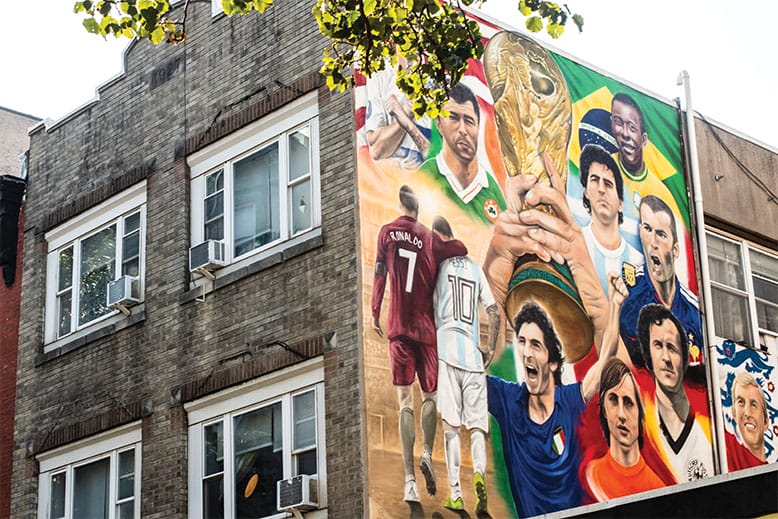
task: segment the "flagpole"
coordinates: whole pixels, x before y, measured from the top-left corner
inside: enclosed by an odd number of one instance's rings
[[[718,371],[718,362],[716,356],[715,331],[713,319],[713,309],[710,271],[708,262],[707,245],[707,239],[705,230],[703,200],[699,171],[694,114],[692,107],[690,82],[689,73],[683,69],[679,74],[676,84],[684,86],[687,146],[689,153],[695,220],[699,253],[705,327],[705,338],[708,344],[707,351],[707,375],[710,379],[713,390],[712,402],[713,406],[713,422],[716,427],[712,436],[714,460],[717,460],[722,474],[728,472],[726,453],[725,432],[721,399],[721,391]]]

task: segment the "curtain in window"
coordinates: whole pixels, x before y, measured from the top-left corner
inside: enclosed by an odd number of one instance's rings
[[[78,467],[74,471],[73,517],[83,519],[107,519],[109,512],[109,486],[110,458],[105,458],[95,462]]]

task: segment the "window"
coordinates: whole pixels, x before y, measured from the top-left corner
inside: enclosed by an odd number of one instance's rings
[[[244,259],[301,235],[319,225],[318,146],[318,112],[315,95],[308,95],[273,113],[254,124],[227,137],[190,157],[192,180],[192,246],[207,240],[216,240],[225,243],[225,259],[227,263]]]
[[[133,425],[77,444],[39,455],[40,468],[39,483],[39,519],[75,519],[87,517],[97,519],[135,519],[140,517],[140,477],[140,445],[140,425]]]
[[[277,510],[277,481],[301,474],[317,475],[317,483],[323,488],[325,460],[323,422],[323,383],[319,381],[323,372],[318,368],[314,371],[295,375],[290,373],[282,379],[275,375],[272,380],[256,383],[257,389],[235,392],[227,397],[187,406],[190,421],[189,436],[190,446],[189,517],[228,518],[285,516]]]
[[[116,196],[47,233],[48,250],[47,273],[46,337],[48,343],[75,333],[117,312],[107,305],[107,291],[108,283],[124,275],[138,277],[142,282],[145,230],[145,181],[127,192]]]
[[[709,265],[710,269],[715,331],[717,336],[746,344],[752,347],[757,344],[764,347],[769,343],[775,342],[778,335],[778,256],[757,249],[746,242],[733,240],[708,232],[707,236]]]

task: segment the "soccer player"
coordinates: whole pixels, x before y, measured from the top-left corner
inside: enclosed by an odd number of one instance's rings
[[[637,326],[640,344],[647,368],[653,376],[655,389],[653,393],[644,389],[651,384],[642,385],[647,409],[652,409],[649,419],[654,426],[647,428],[647,434],[654,448],[672,471],[677,482],[684,482],[713,476],[712,448],[708,439],[709,423],[707,417],[699,415],[692,409],[683,385],[689,357],[687,335],[682,324],[667,307],[659,304],[648,304],[641,310]]]
[[[485,478],[486,466],[486,435],[488,428],[486,381],[485,371],[494,353],[500,328],[503,324],[502,317],[479,265],[468,256],[457,256],[443,261],[440,265],[437,282],[433,296],[439,360],[438,383],[438,404],[443,423],[445,455],[451,495],[444,502],[444,507],[457,511],[464,511],[464,502],[460,485],[460,440],[459,431],[462,424],[470,431],[472,461],[474,474],[473,480],[476,502],[476,513],[480,516],[487,514],[487,499]],[[433,220],[433,232],[446,242],[453,239],[453,233],[447,220],[439,216]],[[478,303],[485,309],[488,319],[488,336],[486,344],[481,345]]]
[[[373,290],[371,306],[374,331],[381,337],[385,336],[380,321],[381,308],[388,274],[390,291],[390,301],[387,323],[387,333],[393,384],[396,385],[399,404],[399,427],[405,473],[404,501],[419,502],[414,469],[414,451],[415,434],[412,383],[418,375],[423,398],[420,420],[423,437],[423,451],[420,462],[420,469],[425,477],[427,490],[431,496],[437,491],[431,459],[437,420],[436,401],[438,363],[432,297],[439,262],[449,257],[467,255],[467,248],[458,240],[443,242],[425,226],[417,221],[419,208],[417,197],[410,187],[403,185],[399,192],[401,216],[381,228],[378,236]]]
[[[671,192],[661,179],[676,172],[660,171],[651,171],[645,161],[644,150],[648,143],[648,135],[644,117],[642,111],[635,100],[628,94],[622,92],[614,94],[611,104],[611,132],[617,143],[618,150],[615,155],[625,182],[626,190],[625,202],[631,205],[629,214],[636,214],[642,197],[652,194],[658,196],[667,202],[674,213],[680,215],[681,211]],[[659,177],[662,172],[664,177]]]
[[[609,449],[603,457],[593,460],[586,466],[586,479],[594,497],[600,502],[653,489],[663,487],[664,483],[646,463],[640,451],[643,446],[644,411],[635,380],[626,364],[618,358],[611,358],[605,365],[601,374],[599,394],[600,422]]]
[[[524,371],[524,383],[509,382],[493,376],[487,376],[489,411],[495,418],[501,430],[506,467],[516,509],[520,517],[534,516],[577,506],[582,503],[582,491],[578,478],[580,460],[579,443],[576,431],[586,404],[598,389],[602,370],[606,362],[615,355],[618,345],[618,313],[627,291],[620,276],[609,276],[610,300],[608,322],[598,360],[587,372],[582,382],[561,384],[561,370],[563,361],[562,346],[548,314],[535,302],[525,303],[514,320],[515,341]]]
[[[731,471],[766,464],[765,440],[764,435],[769,426],[769,421],[766,403],[762,389],[751,374],[743,371],[737,374],[732,384],[732,415],[736,424],[736,431],[740,441],[726,431],[727,468]]]
[[[365,125],[367,139],[371,157],[375,160],[389,159],[402,168],[415,169],[422,163],[429,147],[430,127],[430,119],[425,116],[417,121],[411,110],[411,103],[395,84],[396,72],[394,67],[388,64],[384,70],[377,72],[367,79],[366,86],[368,101]]]
[[[621,316],[621,335],[632,362],[637,367],[644,367],[649,362],[641,354],[642,348],[638,338],[637,328],[639,314],[644,306],[650,304],[661,304],[670,310],[681,322],[688,335],[681,338],[689,345],[686,349],[690,356],[688,362],[690,369],[689,375],[697,382],[704,381],[705,375],[703,345],[697,298],[678,279],[675,272],[675,262],[679,254],[679,247],[674,216],[668,205],[656,196],[648,195],[640,201],[640,236],[645,262],[642,268],[638,268],[634,284],[626,301]]]
[[[598,144],[586,144],[583,149],[580,158],[580,181],[583,188],[582,204],[591,216],[591,222],[582,229],[589,253],[593,261],[604,290],[607,291],[607,272],[622,272],[622,266],[626,263],[633,268],[643,263],[643,256],[623,238],[620,232],[620,225],[623,221],[623,201],[624,185],[622,176],[617,164],[609,153]]]
[[[444,106],[450,115],[436,118],[436,125],[442,137],[442,149],[436,156],[425,161],[419,168],[419,172],[431,178],[447,197],[457,204],[470,218],[489,224],[495,221],[500,210],[505,209],[505,202],[501,188],[491,173],[487,172],[478,162],[478,141],[480,118],[480,111],[476,97],[468,87],[460,83],[449,91],[449,100]]]

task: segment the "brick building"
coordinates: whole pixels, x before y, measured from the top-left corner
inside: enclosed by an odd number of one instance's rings
[[[276,480],[300,474],[317,475],[310,488],[320,506],[334,516],[359,516],[363,509],[362,439],[358,361],[357,282],[354,213],[355,198],[350,95],[331,95],[318,76],[323,42],[306,2],[275,6],[267,15],[229,18],[212,14],[210,5],[193,3],[187,22],[192,39],[179,46],[133,43],[124,54],[124,74],[99,88],[98,99],[51,126],[40,125],[31,131],[31,160],[21,312],[12,505],[16,517],[46,516],[193,517],[227,506],[226,514],[263,515],[276,509]],[[190,271],[188,248],[215,237],[228,239],[219,256],[225,268]],[[107,281],[125,276],[130,290],[119,295],[123,312],[107,305]],[[217,487],[242,500],[224,499]],[[190,458],[205,461],[189,467]]]
[[[10,516],[10,499],[17,354],[18,348],[18,330],[21,287],[20,277],[16,273],[21,272],[22,246],[21,240],[23,224],[23,197],[26,180],[26,153],[29,141],[27,130],[39,121],[35,117],[0,107],[0,269],[2,276],[0,287],[0,517]]]
[[[293,488],[311,492],[309,517],[357,517],[384,512],[406,516],[408,510],[391,489],[378,496],[371,494],[368,471],[368,421],[384,418],[367,410],[364,334],[369,317],[364,311],[353,94],[331,94],[317,73],[324,44],[306,3],[281,3],[264,15],[226,18],[204,3],[191,3],[187,24],[190,40],[178,46],[133,42],[125,52],[124,73],[98,89],[98,99],[54,124],[36,126],[30,133],[30,168],[26,212],[11,506],[15,517],[277,517],[277,481],[299,476]],[[711,235],[747,252],[752,248],[772,259],[777,252],[776,207],[743,171],[743,163],[761,178],[774,178],[778,153],[721,127],[697,121],[706,216]],[[694,515],[711,494],[726,492],[749,479],[723,474],[704,485],[682,486],[654,497],[653,508]],[[752,291],[736,289],[752,319],[750,329],[722,329],[721,336],[773,349],[778,330],[760,325]],[[765,211],[756,219],[729,203],[746,192]],[[748,474],[761,485],[776,485],[775,464]],[[640,515],[647,503],[639,498],[616,503],[628,515]],[[764,495],[753,500],[752,514],[778,509]],[[612,503],[571,513],[614,514]],[[386,426],[388,446],[397,427]],[[744,161],[733,163],[727,148]],[[380,474],[384,466],[373,466],[369,474]]]

